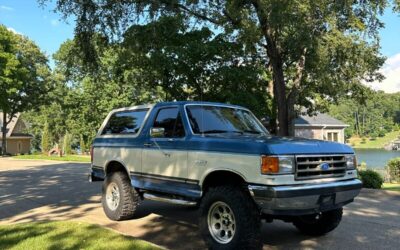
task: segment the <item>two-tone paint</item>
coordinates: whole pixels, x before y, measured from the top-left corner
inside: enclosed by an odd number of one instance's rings
[[[152,105],[144,105],[115,110],[110,113],[102,125],[94,141],[92,172],[94,176],[100,178],[104,177],[110,165],[117,163],[121,165],[129,175],[133,187],[140,189],[177,195],[192,199],[199,199],[202,194],[202,184],[207,177],[216,171],[227,171],[236,174],[242,178],[246,183],[271,186],[328,183],[334,181],[348,180],[356,177],[356,170],[348,170],[341,178],[330,178],[299,181],[295,179],[294,173],[281,175],[260,175],[260,155],[276,155],[337,154],[355,154],[351,148],[343,144],[323,141],[295,138],[267,136],[257,136],[251,135],[247,136],[226,134],[218,136],[207,136],[194,134],[189,124],[186,112],[186,105],[213,105],[244,109],[240,106],[202,102],[171,102]],[[186,136],[182,138],[150,138],[150,131],[158,110],[170,107],[177,107],[181,113]],[[117,112],[144,109],[148,111],[143,123],[137,134],[133,135],[102,135],[102,131],[111,115]]]

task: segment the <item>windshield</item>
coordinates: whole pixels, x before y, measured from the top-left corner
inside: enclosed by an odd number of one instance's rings
[[[219,106],[205,105],[188,105],[186,109],[192,130],[196,134],[230,133],[247,134],[269,134],[266,130],[250,112],[243,109]]]

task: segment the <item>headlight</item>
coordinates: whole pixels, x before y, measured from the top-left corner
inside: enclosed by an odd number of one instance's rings
[[[262,156],[261,159],[261,173],[264,174],[286,174],[293,173],[294,167],[294,156]]]
[[[356,169],[357,165],[357,163],[356,156],[354,155],[346,155],[345,158],[346,162],[346,166],[348,170],[351,170]]]

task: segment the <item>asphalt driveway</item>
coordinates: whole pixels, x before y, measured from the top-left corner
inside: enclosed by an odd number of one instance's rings
[[[171,249],[204,249],[204,244],[197,232],[197,211],[193,208],[149,201],[143,201],[135,218],[129,221],[119,222],[110,221],[103,213],[100,202],[101,183],[89,183],[86,179],[90,164],[66,163],[61,162],[17,160],[6,158],[0,159],[0,224],[48,220],[75,220],[95,223],[112,228],[122,233],[137,237]],[[400,245],[400,193],[385,191],[363,190],[361,194],[353,203],[346,207],[343,220],[339,227],[333,232],[328,235],[318,238],[309,237],[299,234],[291,224],[278,221],[263,224],[262,232],[265,249],[398,249]]]

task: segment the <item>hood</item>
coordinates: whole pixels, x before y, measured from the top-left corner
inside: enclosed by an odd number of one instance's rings
[[[269,153],[274,154],[331,154],[342,153],[349,154],[354,153],[353,149],[347,145],[335,142],[326,141],[311,139],[300,138],[292,137],[271,137],[263,140],[267,148]]]
[[[225,152],[251,154],[256,154],[260,155],[264,154],[269,155],[318,154],[350,154],[354,153],[353,149],[347,145],[335,142],[292,137],[264,136],[251,136],[219,135],[214,135],[203,137],[199,136],[191,139],[189,145],[186,145],[188,149],[195,150],[214,151]]]

